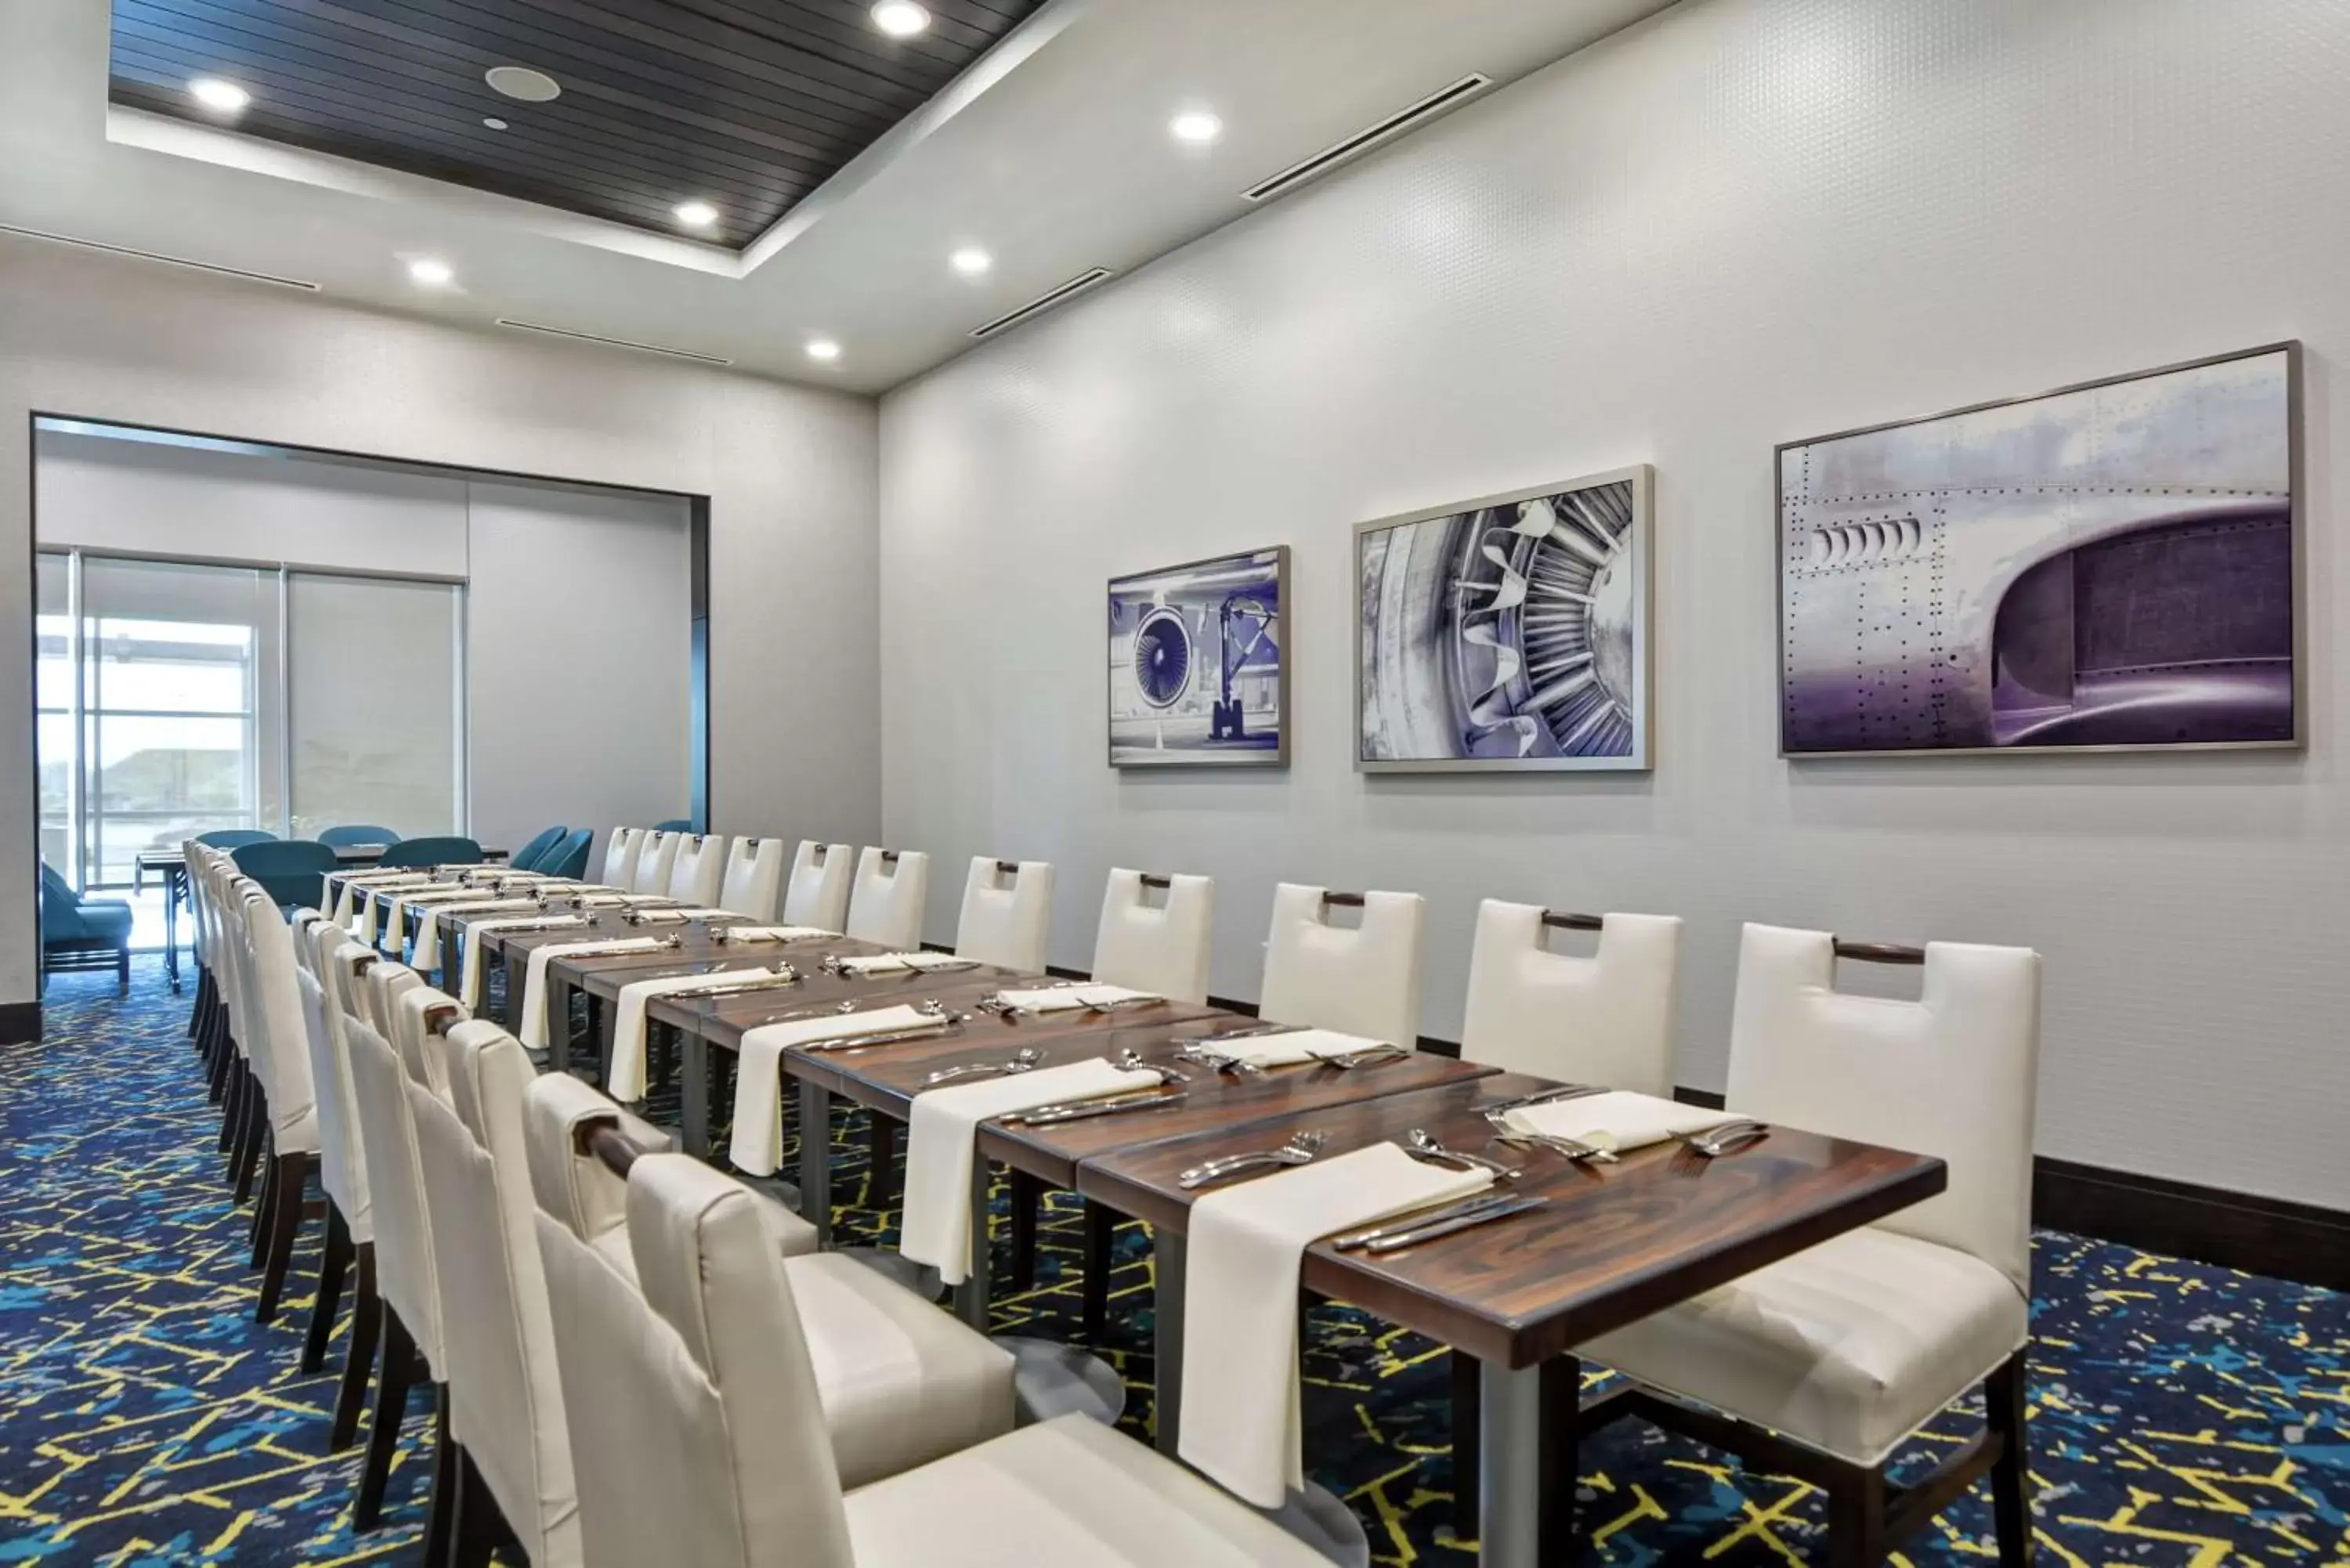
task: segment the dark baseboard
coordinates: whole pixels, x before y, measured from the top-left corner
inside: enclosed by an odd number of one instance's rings
[[[42,1031],[42,1003],[37,1001],[0,1003],[0,1045],[35,1042],[40,1039]]]

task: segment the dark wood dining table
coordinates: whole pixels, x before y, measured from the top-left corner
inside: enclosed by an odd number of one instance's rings
[[[1536,1568],[1562,1552],[1573,1501],[1579,1345],[1941,1191],[1947,1176],[1939,1159],[1784,1127],[1717,1159],[1662,1143],[1601,1166],[1495,1141],[1484,1107],[1555,1084],[1425,1052],[1344,1071],[1320,1064],[1223,1075],[1177,1055],[1184,1037],[1255,1022],[1224,1008],[1175,1002],[1106,1014],[1080,1011],[1011,1015],[978,1009],[983,995],[1055,980],[990,967],[858,978],[825,971],[822,960],[882,950],[845,938],[754,945],[720,942],[706,923],[632,927],[607,909],[597,927],[483,933],[506,968],[514,1006],[532,948],[609,936],[674,935],[660,953],[561,956],[547,965],[557,1065],[574,1068],[564,990],[584,989],[608,1021],[622,985],[660,974],[790,961],[799,982],[733,997],[652,996],[647,1022],[678,1031],[686,1151],[708,1158],[712,1066],[764,1020],[850,1000],[888,1005],[920,997],[967,1016],[951,1036],[862,1049],[784,1053],[782,1070],[797,1087],[801,1128],[826,1128],[837,1097],[903,1120],[931,1071],[1035,1046],[1045,1066],[1131,1050],[1141,1062],[1186,1073],[1180,1098],[1131,1112],[1036,1127],[999,1120],[981,1124],[972,1200],[982,1224],[988,1211],[988,1162],[1000,1162],[1151,1225],[1158,1282],[1157,1446],[1173,1454],[1179,1437],[1186,1236],[1194,1193],[1180,1187],[1178,1173],[1217,1156],[1264,1148],[1300,1130],[1322,1133],[1327,1156],[1427,1130],[1443,1143],[1517,1167],[1508,1189],[1545,1200],[1543,1209],[1377,1257],[1317,1242],[1303,1256],[1304,1286],[1452,1346],[1476,1361],[1476,1429],[1459,1438],[1476,1480],[1480,1561],[1490,1568]],[[828,1241],[833,1192],[822,1135],[802,1137],[801,1210]],[[956,1304],[967,1320],[984,1325],[990,1283],[983,1244]],[[452,934],[467,917],[446,908],[435,915]],[[588,1040],[601,1064],[609,1035]]]

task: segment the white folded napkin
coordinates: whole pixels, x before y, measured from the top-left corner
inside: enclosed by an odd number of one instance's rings
[[[938,1268],[947,1284],[960,1284],[968,1277],[975,1241],[972,1193],[977,1126],[984,1120],[1027,1108],[1149,1089],[1162,1081],[1155,1071],[1122,1069],[1105,1058],[922,1091],[913,1100],[909,1129],[899,1249],[905,1258]]]
[[[627,983],[619,992],[615,1015],[612,1055],[607,1068],[607,1091],[614,1099],[632,1103],[643,1099],[646,1090],[645,1047],[648,1002],[654,996],[763,975],[775,976],[775,971],[764,965],[653,978]]]
[[[759,1177],[774,1176],[782,1158],[781,1057],[785,1051],[808,1041],[882,1033],[931,1022],[931,1016],[908,1004],[847,1013],[832,1012],[762,1026],[746,1032],[740,1044],[730,1158],[737,1168]],[[803,1129],[803,1137],[812,1139],[820,1158],[827,1147],[827,1129]]]
[[[1712,1110],[1629,1091],[1611,1091],[1598,1095],[1515,1108],[1504,1113],[1504,1120],[1515,1130],[1565,1137],[1614,1152],[1628,1151],[1661,1142],[1677,1134],[1693,1133],[1742,1119],[1736,1113]]]
[[[422,909],[489,901],[498,897],[496,890],[488,888],[437,886],[430,888],[397,893],[391,897],[386,926],[388,934],[396,941],[405,937],[407,917]]]
[[[1200,1055],[1263,1067],[1285,1066],[1383,1047],[1388,1042],[1322,1029],[1304,1029],[1200,1045],[1194,1049]]]
[[[417,941],[414,967],[425,971],[437,970],[442,964],[441,924],[436,908],[435,918],[425,920]],[[459,908],[465,916],[538,908],[535,900],[524,898],[494,898],[463,904]]]
[[[547,970],[551,960],[559,957],[606,956],[656,950],[663,946],[662,938],[610,938],[584,941],[549,944],[530,950],[522,1009],[521,1042],[530,1049],[546,1049],[549,1044],[547,1012],[548,989]]]
[[[402,869],[388,872],[356,872],[343,877],[332,916],[337,924],[351,929],[356,913],[355,903],[359,894],[374,887],[393,884],[418,886],[429,884],[432,878]]]
[[[726,942],[749,942],[790,941],[822,939],[840,940],[841,933],[807,926],[737,924],[727,926],[712,933],[714,940]]]
[[[1003,990],[996,993],[998,1000],[1014,1010],[1043,1013],[1129,1002],[1157,1002],[1166,1000],[1159,993],[1110,984],[1082,984],[1045,988]]]
[[[637,913],[639,920],[648,923],[681,923],[702,919],[734,918],[733,911],[712,908],[661,908],[640,910]]]
[[[837,966],[840,971],[860,978],[887,973],[921,971],[971,967],[971,961],[962,959],[951,953],[939,953],[917,950],[841,958]]]
[[[588,918],[578,915],[536,915],[475,920],[466,926],[461,940],[461,974],[460,999],[470,1010],[481,1007],[484,975],[484,946],[479,940],[481,932],[504,929],[549,929],[588,925]]]
[[[1417,1159],[1394,1144],[1381,1143],[1216,1191],[1194,1202],[1190,1214],[1184,1306],[1187,1354],[1181,1367],[1179,1457],[1252,1505],[1274,1509],[1303,1483],[1297,1299],[1303,1251],[1318,1239],[1419,1208],[1469,1197],[1492,1183],[1492,1172],[1457,1169]],[[913,1195],[910,1161],[907,1203],[910,1220]]]

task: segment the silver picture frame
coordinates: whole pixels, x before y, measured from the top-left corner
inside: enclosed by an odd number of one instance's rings
[[[1419,509],[1357,524],[1353,530],[1354,766],[1364,774],[1510,773],[1646,773],[1654,767],[1654,468],[1644,463]],[[1421,623],[1413,632],[1393,632],[1370,596],[1386,593],[1366,556],[1382,536],[1440,522],[1459,533],[1479,514],[1580,494],[1608,492],[1624,498],[1625,521],[1604,552],[1625,578],[1608,596],[1611,641],[1619,641],[1614,686],[1602,691],[1613,712],[1594,711],[1581,722],[1610,727],[1605,754],[1576,754],[1544,718],[1530,672],[1537,669],[1513,607],[1495,608],[1503,594],[1475,610],[1494,615],[1481,649],[1506,643],[1512,654],[1494,653],[1510,669],[1511,694],[1498,682],[1482,696],[1507,703],[1513,698],[1533,712],[1513,710],[1485,733],[1514,724],[1522,746],[1546,750],[1546,754],[1472,754],[1461,725],[1419,721],[1423,735],[1448,732],[1455,754],[1393,754],[1391,739],[1373,740],[1373,707],[1378,706],[1383,736],[1393,708],[1375,663],[1393,667],[1410,659],[1423,683],[1448,675],[1447,700],[1453,706],[1471,701],[1457,672],[1423,668],[1443,656],[1433,628]],[[1542,539],[1523,529],[1492,527],[1462,543],[1485,556],[1485,534],[1515,533],[1529,553]],[[1590,600],[1562,587],[1555,590],[1559,605],[1582,605],[1584,636],[1592,633]],[[1587,558],[1598,537],[1579,533],[1572,548]],[[1459,617],[1459,610],[1424,603],[1424,618]],[[1456,576],[1446,591],[1456,595],[1482,587]],[[1592,658],[1587,651],[1558,656],[1565,663]],[[1385,639],[1383,650],[1367,646],[1375,636]]]
[[[1226,552],[1149,569],[1121,574],[1107,580],[1105,596],[1111,607],[1110,647],[1105,668],[1106,761],[1115,769],[1146,771],[1170,769],[1285,769],[1290,763],[1295,716],[1292,699],[1292,551],[1286,544]],[[1187,737],[1176,745],[1120,745],[1119,721],[1142,717],[1121,705],[1120,674],[1116,620],[1119,597],[1147,585],[1254,571],[1265,576],[1269,566],[1274,612],[1258,629],[1270,635],[1275,664],[1272,680],[1276,743],[1253,747],[1225,739]],[[1196,617],[1191,636],[1183,639],[1187,660],[1194,654],[1194,639],[1205,634]],[[1198,723],[1171,717],[1179,699],[1171,697],[1162,705],[1170,711],[1170,722]],[[1229,647],[1219,626],[1220,656]],[[1219,715],[1209,722],[1220,729],[1224,721]],[[1190,697],[1188,680],[1179,696]]]

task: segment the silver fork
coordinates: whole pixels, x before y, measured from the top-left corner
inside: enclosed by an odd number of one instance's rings
[[[1686,1147],[1706,1158],[1718,1158],[1766,1136],[1770,1129],[1768,1124],[1744,1118],[1690,1132],[1674,1132],[1668,1135]]]
[[[1042,1061],[1044,1054],[1040,1048],[1023,1047],[1007,1060],[992,1063],[974,1063],[943,1068],[926,1075],[923,1082],[926,1086],[945,1083],[960,1077],[991,1075],[1013,1075],[1031,1071]]]
[[[1413,1054],[1399,1046],[1383,1043],[1376,1045],[1320,1059],[1323,1064],[1340,1070],[1350,1070],[1385,1061],[1402,1058]]]
[[[1618,1163],[1618,1157],[1612,1152],[1576,1139],[1560,1135],[1526,1131],[1513,1127],[1506,1120],[1506,1106],[1497,1106],[1487,1108],[1483,1114],[1499,1141],[1515,1146],[1544,1148],[1562,1155],[1571,1160],[1596,1164]]]
[[[1220,1157],[1181,1172],[1178,1178],[1179,1186],[1187,1189],[1201,1186],[1259,1165],[1295,1166],[1312,1162],[1326,1141],[1326,1135],[1317,1131],[1300,1131],[1274,1148]]]
[[[1132,1047],[1124,1047],[1114,1060],[1114,1064],[1123,1070],[1149,1072],[1158,1075],[1163,1085],[1191,1082],[1189,1075],[1174,1068],[1145,1062]]]
[[[1414,1127],[1406,1134],[1409,1151],[1421,1158],[1448,1161],[1490,1171],[1501,1179],[1513,1179],[1523,1174],[1523,1168],[1509,1166],[1482,1156],[1450,1149],[1424,1128]]]

